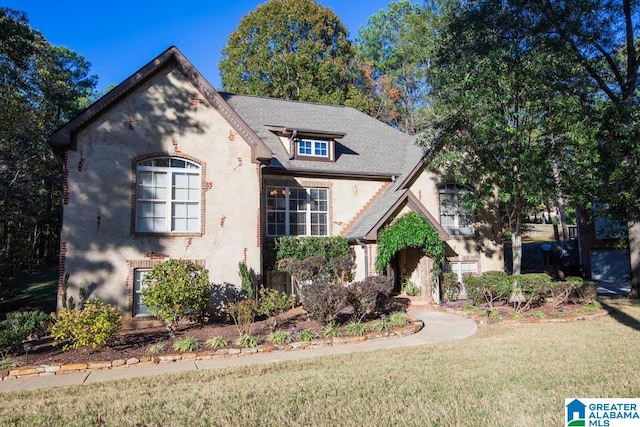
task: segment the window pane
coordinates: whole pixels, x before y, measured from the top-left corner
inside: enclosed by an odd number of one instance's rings
[[[144,305],[142,296],[141,291],[144,287],[143,282],[144,276],[147,274],[149,270],[136,269],[134,272],[134,307],[133,307],[135,315],[150,315],[147,306]]]
[[[318,156],[327,156],[327,142],[316,141],[314,144],[315,153],[314,154]]]
[[[161,202],[138,202],[137,217],[137,230],[145,232],[151,232],[155,231],[159,232],[166,231],[165,226],[165,212],[166,204]]]

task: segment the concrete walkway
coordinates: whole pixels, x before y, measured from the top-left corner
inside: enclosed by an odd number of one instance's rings
[[[473,320],[452,314],[433,311],[410,311],[409,314],[424,321],[424,328],[416,334],[404,337],[368,341],[350,344],[284,352],[260,353],[246,356],[219,358],[207,360],[179,361],[174,363],[152,364],[112,369],[70,373],[52,376],[24,378],[0,381],[0,392],[4,392],[63,386],[88,384],[100,382],[190,371],[236,367],[254,364],[276,363],[285,361],[306,359],[323,356],[372,351],[401,347],[416,346],[464,338],[475,334],[477,326]]]

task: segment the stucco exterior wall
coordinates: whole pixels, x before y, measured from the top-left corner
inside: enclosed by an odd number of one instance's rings
[[[447,260],[451,262],[462,261],[478,261],[478,272],[504,269],[503,245],[502,247],[500,218],[497,205],[476,211],[475,237],[461,237],[455,236],[446,242],[447,246]],[[410,189],[413,193],[429,211],[438,222],[440,220],[439,197],[439,187],[450,182],[444,181],[438,176],[424,170],[411,184]]]
[[[259,166],[251,162],[251,149],[227,122],[177,69],[168,66],[85,127],[77,134],[77,142],[67,154],[66,166],[67,170],[68,201],[64,206],[62,241],[64,271],[69,273],[69,294],[77,298],[80,286],[92,290],[92,294],[130,314],[132,309],[132,269],[136,266],[145,266],[162,259],[175,258],[198,260],[208,269],[212,283],[238,283],[237,262],[244,261],[256,271],[260,271],[260,187]],[[135,166],[132,159],[155,154],[187,158],[201,165],[204,207],[201,211],[202,233],[153,235],[141,235],[135,232],[133,221]]]

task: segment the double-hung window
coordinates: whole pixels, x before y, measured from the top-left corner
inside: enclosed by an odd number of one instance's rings
[[[136,231],[144,233],[200,232],[201,217],[201,168],[198,164],[179,158],[162,157],[139,161],[137,168]]]
[[[133,307],[135,316],[151,316],[147,306],[143,303],[142,292],[144,285],[143,281],[145,276],[150,270],[148,269],[134,269],[134,302]]]
[[[328,189],[324,188],[273,187],[268,187],[266,199],[267,227],[267,235],[274,236],[328,235]]]
[[[474,223],[474,216],[472,211],[466,207],[463,198],[464,193],[469,191],[467,188],[456,185],[445,185],[439,189],[440,205],[440,222],[442,227],[452,236],[473,236],[475,232]]]

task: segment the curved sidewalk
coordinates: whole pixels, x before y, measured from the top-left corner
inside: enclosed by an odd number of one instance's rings
[[[478,325],[472,320],[464,317],[442,312],[422,311],[410,311],[411,315],[424,322],[424,327],[418,333],[404,337],[367,341],[351,344],[293,351],[254,354],[250,356],[233,357],[205,360],[179,361],[174,363],[154,364],[133,367],[70,373],[55,376],[14,379],[0,382],[0,392],[5,392],[62,386],[87,384],[107,381],[190,371],[236,367],[254,364],[276,363],[285,361],[307,359],[322,356],[372,351],[399,347],[416,346],[464,338],[475,334]]]

